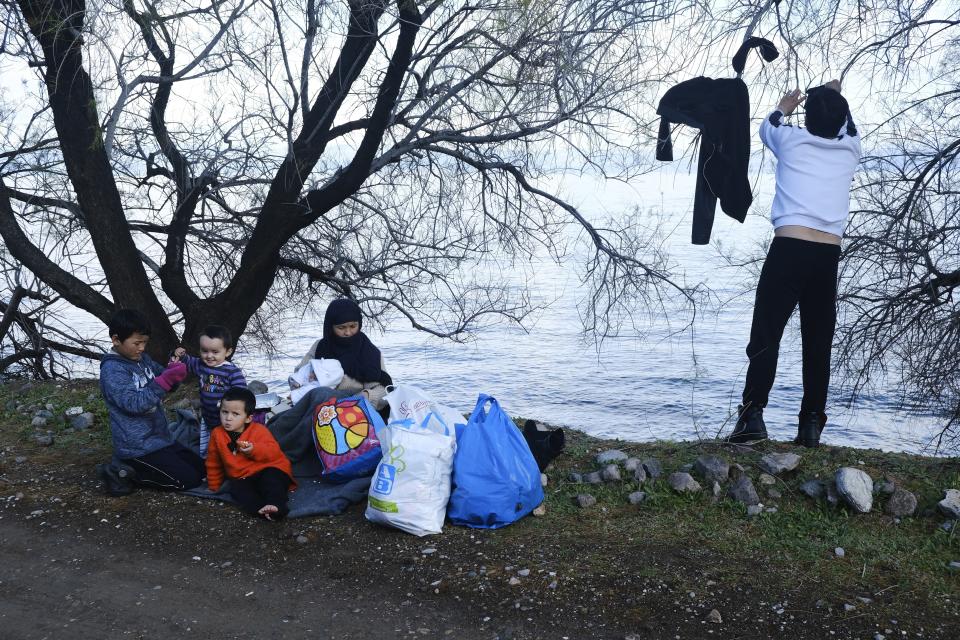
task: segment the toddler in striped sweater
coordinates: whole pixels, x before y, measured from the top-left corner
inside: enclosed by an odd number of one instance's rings
[[[201,405],[200,443],[200,454],[206,459],[210,432],[220,424],[220,402],[226,390],[232,387],[246,388],[246,382],[241,368],[229,360],[234,351],[234,346],[231,334],[227,328],[217,325],[210,325],[205,328],[199,337],[200,357],[189,356],[183,346],[175,350],[174,357],[186,364],[188,371],[198,376]]]

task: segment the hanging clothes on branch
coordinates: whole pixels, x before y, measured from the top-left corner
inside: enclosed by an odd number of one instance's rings
[[[655,157],[663,161],[673,161],[671,123],[685,124],[700,130],[700,144],[695,192],[692,237],[692,244],[709,244],[718,198],[723,212],[742,223],[753,200],[748,177],[750,147],[749,96],[746,85],[741,78],[711,78],[700,76],[671,87],[660,100],[657,111],[661,118]],[[767,62],[777,59],[779,53],[773,43],[763,38],[751,37],[743,43],[733,58],[732,65],[739,76],[743,72],[748,52],[756,47]]]

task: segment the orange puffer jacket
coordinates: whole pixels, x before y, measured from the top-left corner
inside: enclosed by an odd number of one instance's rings
[[[240,451],[232,452],[229,447],[230,437],[227,431],[220,425],[211,432],[206,465],[208,486],[213,491],[219,490],[225,478],[247,478],[269,467],[274,467],[286,473],[291,479],[290,490],[296,487],[292,472],[291,464],[282,451],[272,434],[262,423],[251,423],[241,434],[240,439],[253,443],[253,449],[250,454],[245,454]]]

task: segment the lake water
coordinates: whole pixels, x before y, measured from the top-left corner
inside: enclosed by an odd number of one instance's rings
[[[574,427],[596,436],[634,440],[711,438],[730,431],[743,383],[753,298],[751,271],[744,266],[724,266],[717,246],[693,246],[689,242],[693,180],[673,168],[628,184],[604,184],[580,177],[563,185],[573,201],[594,220],[638,206],[641,210],[674,211],[678,213],[657,222],[667,231],[665,247],[688,283],[706,282],[722,305],[700,311],[693,330],[674,335],[687,321],[682,315],[655,313],[645,339],[628,336],[605,340],[599,346],[583,338],[579,304],[583,302],[584,288],[579,279],[578,261],[572,258],[561,264],[539,258],[530,272],[538,301],[550,304],[523,328],[507,325],[483,329],[470,342],[459,344],[434,338],[412,329],[402,317],[392,320],[385,331],[369,330],[369,336],[383,350],[389,372],[397,383],[412,383],[429,391],[438,401],[469,413],[481,391],[497,398],[508,413],[558,425]],[[895,408],[895,394],[875,393],[849,404],[845,381],[834,376],[828,409],[829,421],[822,438],[825,443],[889,450],[933,453],[928,445],[939,424],[936,418],[905,413]],[[771,437],[783,441],[794,437],[801,394],[799,333],[796,313],[783,339],[777,380],[765,416]],[[240,348],[235,358],[250,379],[261,379],[275,391],[286,391],[286,377],[321,331],[323,304],[316,316],[288,329],[279,345],[281,354],[270,359]],[[769,179],[756,186],[754,212],[742,226],[718,210],[712,238],[740,257],[758,253],[773,233],[761,207],[769,205]]]

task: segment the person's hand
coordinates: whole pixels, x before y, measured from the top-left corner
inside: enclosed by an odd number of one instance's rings
[[[176,348],[173,354],[175,358],[179,361],[185,354],[186,356],[186,349],[181,346],[181,347]]]
[[[799,89],[794,89],[794,90],[787,92],[782,98],[778,104],[777,109],[787,116],[791,115],[796,108],[805,100],[806,96],[801,93]]]
[[[238,440],[236,444],[239,451],[244,454],[251,455],[254,448],[254,443],[248,441],[242,440]]]
[[[168,392],[186,378],[187,374],[187,368],[185,364],[175,361],[171,361],[163,372],[154,379],[159,386]]]
[[[841,85],[839,80],[835,79],[828,82],[823,85],[824,87],[832,89],[840,93],[841,91]]]

